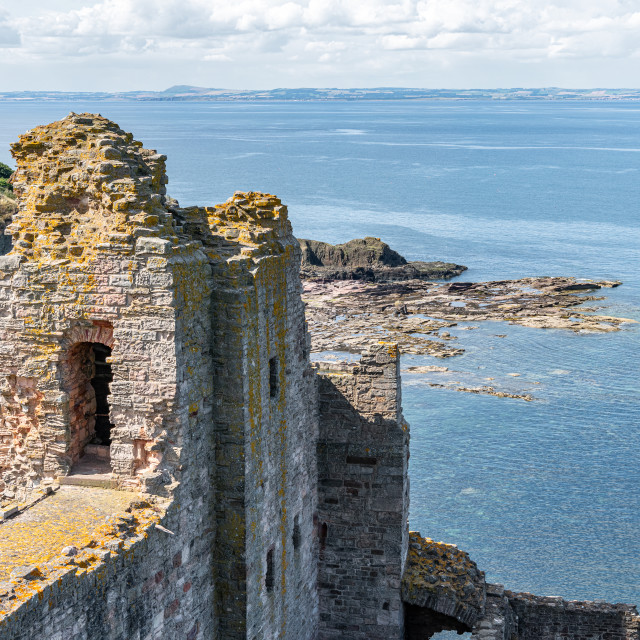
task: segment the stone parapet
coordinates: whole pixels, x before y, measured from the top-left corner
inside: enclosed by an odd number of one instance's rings
[[[527,593],[516,593],[505,590],[504,594],[517,621],[516,633],[518,640],[555,640],[559,639],[578,640],[638,640],[640,636],[640,618],[636,606],[625,604],[613,604],[600,601],[572,601],[552,596],[537,596]]]
[[[211,546],[211,536],[182,537],[176,513],[166,513],[145,502],[135,502],[132,507],[113,516],[90,533],[90,537],[68,540],[69,545],[58,555],[43,563],[26,565],[13,570],[10,578],[0,581],[0,640],[30,640],[36,637],[45,640],[131,640],[135,638],[195,638],[213,637],[214,621],[206,603],[211,591],[210,572],[207,561]],[[9,535],[0,524],[0,535]],[[42,524],[56,529],[56,522]],[[193,518],[189,518],[189,525],[197,525]]]
[[[407,475],[409,431],[401,411],[401,403],[398,350],[394,344],[378,344],[371,347],[356,364],[315,363],[319,378],[320,432],[318,444],[319,495],[318,510],[320,621],[320,640],[390,640],[403,638],[403,609],[400,597],[400,583],[407,553],[408,535],[407,521],[409,496]]]

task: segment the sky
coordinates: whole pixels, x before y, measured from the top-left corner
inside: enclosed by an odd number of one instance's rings
[[[162,90],[177,84],[233,89],[267,89],[281,87],[345,87],[496,88],[501,87],[640,88],[640,0],[20,0],[0,0],[0,90],[118,91],[137,90]]]

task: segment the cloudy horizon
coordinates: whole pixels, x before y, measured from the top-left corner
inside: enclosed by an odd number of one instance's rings
[[[536,5],[518,0],[239,0],[234,3],[205,0],[56,0],[55,9],[45,0],[32,0],[21,5],[0,1],[0,46],[4,60],[2,91],[30,90],[93,91],[162,90],[177,84],[234,89],[267,89],[279,87],[359,87],[392,86],[435,88],[559,87],[574,88],[636,88],[640,55],[640,0],[540,0]]]

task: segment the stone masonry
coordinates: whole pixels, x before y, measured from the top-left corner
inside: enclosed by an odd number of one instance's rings
[[[428,637],[428,630],[433,633],[443,630],[465,631],[471,628],[477,621],[485,616],[486,587],[484,573],[480,571],[467,553],[450,544],[440,543],[422,537],[416,532],[410,532],[409,545],[409,553],[402,581],[402,598],[405,605],[405,637],[410,640]]]
[[[173,214],[190,237],[198,239],[209,257],[213,276],[211,326],[213,363],[214,433],[216,450],[214,508],[217,531],[214,559],[216,587],[215,609],[221,638],[314,638],[318,613],[316,545],[313,524],[316,502],[317,473],[314,446],[317,435],[316,381],[308,361],[308,341],[299,275],[300,249],[279,199],[263,194],[238,194],[222,206],[206,208],[173,209]]]
[[[514,593],[505,589],[500,585],[487,585],[486,616],[474,626],[472,638],[480,640],[637,640],[640,636],[640,617],[635,607],[623,604],[611,604],[600,601],[591,602],[569,601],[553,596],[541,597],[526,593]]]
[[[65,477],[79,460],[84,446],[94,438],[96,398],[89,382],[95,368],[91,344],[113,349],[109,359],[113,374],[109,395],[111,430],[108,451],[113,481],[118,487],[142,492],[153,500],[155,516],[129,515],[138,525],[130,530],[115,529],[97,533],[80,565],[67,565],[65,559],[18,576],[8,586],[0,638],[33,638],[46,628],[52,638],[92,638],[183,637],[214,632],[210,574],[215,526],[210,488],[214,478],[211,335],[208,325],[212,285],[211,268],[199,242],[179,233],[172,217],[164,208],[164,157],[146,149],[108,120],[97,116],[73,114],[58,123],[33,129],[11,148],[18,166],[13,181],[20,209],[12,224],[13,250],[0,259],[0,459],[3,499],[18,502]],[[154,528],[161,521],[172,536]]]
[[[218,207],[181,209],[165,197],[165,157],[145,149],[129,135],[101,116],[72,114],[63,120],[26,133],[12,149],[17,165],[14,183],[20,209],[10,228],[14,249],[0,260],[0,485],[6,513],[50,491],[97,447],[107,449],[113,485],[142,494],[156,517],[126,516],[139,524],[133,530],[99,532],[80,553],[83,567],[60,557],[41,567],[27,567],[0,591],[1,638],[29,638],[46,628],[50,638],[191,638],[314,638],[318,632],[317,539],[315,534],[317,409],[315,377],[308,362],[308,341],[298,275],[300,250],[279,199],[265,194],[239,194]],[[97,399],[95,345],[110,354],[109,443],[96,441]],[[87,600],[92,603],[90,620],[84,614]]]
[[[357,365],[317,364],[320,375],[320,434],[318,445],[319,486],[318,493],[320,627],[322,639],[390,640],[403,638],[403,608],[399,591],[408,545],[408,520],[409,490],[408,481],[409,429],[402,416],[400,400],[399,356],[396,345],[380,344],[371,347]]]
[[[640,640],[640,617],[635,606],[601,602],[567,601],[560,597],[541,597],[526,593],[515,593],[504,589],[502,585],[486,584],[484,575],[466,553],[455,546],[423,538],[417,532],[411,532],[409,556],[403,578],[402,595],[405,606],[405,639],[410,640],[424,640],[442,631],[472,632],[473,640]]]
[[[635,606],[574,602],[514,593],[484,582],[484,575],[463,551],[407,531],[409,430],[402,415],[398,347],[384,342],[370,346],[359,363],[319,363],[312,367],[299,275],[301,252],[280,199],[266,193],[238,192],[222,205],[183,208],[166,196],[165,156],[147,149],[112,122],[95,114],[72,115],[24,134],[11,148],[17,165],[13,180],[19,210],[7,229],[13,238],[10,252],[0,256],[0,640],[419,640],[445,629],[471,631],[478,640],[640,640]]]

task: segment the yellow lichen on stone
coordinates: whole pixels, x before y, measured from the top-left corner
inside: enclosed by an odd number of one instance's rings
[[[38,127],[23,135],[11,148],[18,167],[13,177],[14,189],[19,201],[19,212],[7,229],[14,237],[14,252],[42,264],[59,261],[85,262],[94,258],[101,249],[108,247],[125,255],[133,253],[137,236],[175,237],[170,218],[163,207],[166,157],[135,143],[132,136],[107,119],[97,115],[72,113],[66,118],[50,125]]]
[[[459,549],[454,545],[441,542],[436,542],[429,538],[422,538],[419,532],[410,532],[408,556],[402,583],[403,598],[405,602],[422,606],[427,606],[439,611],[455,610],[463,618],[471,619],[480,612],[483,606],[485,585],[483,572],[479,571],[467,553]]]
[[[161,516],[150,505],[139,501],[135,509],[130,508],[136,498],[131,493],[92,488],[61,487],[56,493],[12,519],[0,524],[0,617],[12,610],[26,599],[34,595],[49,579],[54,578],[62,570],[92,571],[99,568],[105,555],[116,553],[129,545],[127,541],[142,535]]]

